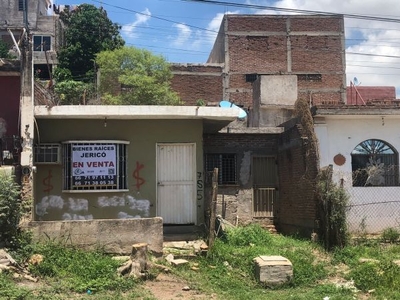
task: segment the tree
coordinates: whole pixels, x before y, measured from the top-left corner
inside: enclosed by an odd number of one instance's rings
[[[14,177],[1,173],[0,174],[0,248],[6,246],[8,247],[13,244],[20,231],[19,227],[19,223],[21,215],[21,209],[20,192],[18,184],[14,181]]]
[[[59,64],[56,73],[56,77],[59,81],[71,79],[88,82],[94,80],[95,73],[94,62],[96,54],[105,50],[111,50],[119,48],[123,46],[124,42],[119,33],[120,26],[110,20],[107,16],[106,11],[102,8],[98,8],[93,5],[87,4],[83,4],[78,6],[76,10],[70,11],[66,10],[60,13],[60,18],[65,26],[65,46],[58,53]],[[67,78],[64,74],[70,74]]]
[[[0,40],[0,58],[6,58],[4,59],[11,58],[11,55],[9,53],[9,48],[8,46],[4,41]]]
[[[170,87],[170,80],[172,76],[169,63],[161,56],[157,56],[146,50],[140,49],[133,47],[125,47],[112,51],[104,51],[98,54],[96,58],[96,62],[99,67],[100,73],[100,92],[102,97],[103,103],[108,104],[137,105],[179,105],[181,102],[178,96]]]

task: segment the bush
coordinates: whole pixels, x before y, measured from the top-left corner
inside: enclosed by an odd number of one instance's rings
[[[20,190],[19,186],[15,181],[13,176],[8,175],[4,174],[0,174],[0,247],[3,246],[14,248],[18,237],[20,233],[19,223],[21,215],[21,210]]]
[[[349,240],[349,233],[347,225],[347,219],[346,219],[349,196],[343,187],[337,185],[332,179],[332,168],[330,167],[321,171],[318,177],[316,189],[316,194],[319,204],[320,236],[326,250],[332,250],[337,247],[342,248],[348,244]]]
[[[391,228],[387,228],[382,232],[382,236],[381,237],[384,243],[385,242],[394,243],[398,241],[400,237],[400,231],[395,228],[389,227]]]
[[[59,104],[64,105],[73,105],[86,104],[88,100],[90,100],[93,96],[93,90],[94,88],[92,84],[81,81],[68,80],[66,81],[58,82],[55,86],[54,90],[59,99]]]

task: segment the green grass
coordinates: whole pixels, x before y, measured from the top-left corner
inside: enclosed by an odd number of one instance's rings
[[[34,265],[29,265],[29,270],[32,275],[39,278],[39,283],[25,287],[19,287],[24,284],[22,279],[11,279],[11,274],[0,274],[0,299],[106,299],[153,299],[140,286],[141,282],[133,279],[119,276],[117,270],[121,263],[100,251],[85,251],[69,246],[57,243],[48,242],[50,243],[31,245],[25,249],[20,250],[26,257],[29,252],[43,255],[43,260],[40,264]]]
[[[214,246],[206,256],[197,256],[190,264],[173,268],[173,273],[189,282],[190,287],[206,295],[216,294],[219,299],[246,300],[277,299],[320,300],[328,296],[330,300],[365,299],[361,297],[369,293],[369,299],[400,299],[400,267],[392,262],[400,259],[400,246],[395,243],[382,243],[378,240],[371,240],[327,252],[320,246],[307,240],[279,235],[273,235],[256,225],[232,229],[224,237],[216,239]],[[42,254],[44,258],[43,262],[36,266],[30,266],[30,271],[41,279],[34,290],[18,286],[9,274],[0,274],[0,299],[132,299],[155,300],[143,287],[141,282],[118,276],[116,270],[120,263],[100,251],[83,251],[60,244],[48,243],[49,244],[31,245],[23,251],[24,257],[29,252]],[[289,259],[293,265],[294,275],[292,280],[283,286],[271,288],[266,287],[258,283],[254,275],[254,266],[253,259],[260,255],[280,255]],[[361,264],[360,258],[371,260]],[[191,269],[195,262],[198,270]],[[338,285],[337,282],[344,282],[348,285]],[[150,271],[153,275],[159,271]],[[89,289],[91,294],[86,294]]]
[[[278,235],[273,235],[255,225],[230,230],[223,239],[217,239],[214,246],[207,257],[198,258],[199,270],[194,272],[188,267],[181,267],[175,270],[178,275],[189,280],[194,288],[207,293],[215,293],[223,299],[306,299],[322,299],[327,296],[331,299],[356,299],[369,290],[372,294],[371,299],[400,299],[400,294],[397,290],[400,285],[400,268],[391,262],[396,259],[400,259],[400,247],[396,245],[382,245],[377,242],[372,242],[365,245],[354,245],[328,252],[321,247],[306,240]],[[268,288],[264,287],[256,282],[253,259],[260,255],[280,255],[289,259],[293,263],[294,276],[292,281],[282,287]],[[359,258],[368,258],[380,260],[376,265],[369,263],[360,263]],[[341,282],[355,283],[345,286],[337,285],[338,278]],[[342,266],[347,265],[348,269]]]
[[[29,290],[22,288],[18,287],[8,274],[0,273],[0,299],[27,299],[27,297],[30,293]]]

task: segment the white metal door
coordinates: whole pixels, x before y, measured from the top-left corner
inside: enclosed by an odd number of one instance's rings
[[[157,144],[157,215],[163,217],[163,224],[196,224],[196,193],[195,189],[196,185],[195,168],[196,164],[195,143],[186,143],[184,144]]]

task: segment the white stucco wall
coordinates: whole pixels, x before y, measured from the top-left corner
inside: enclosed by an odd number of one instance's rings
[[[392,146],[400,153],[400,116],[386,116],[376,115],[333,115],[322,118],[316,118],[315,131],[319,141],[320,157],[320,167],[333,165],[334,173],[334,179],[338,182],[343,179],[346,188],[350,195],[350,208],[348,214],[348,219],[351,231],[355,232],[361,229],[360,226],[364,219],[367,233],[378,233],[388,227],[396,227],[400,226],[400,187],[352,187],[352,180],[351,153],[359,143],[369,139],[379,139],[384,141]],[[340,166],[336,165],[333,160],[334,156],[341,153],[346,159],[345,165]]]

